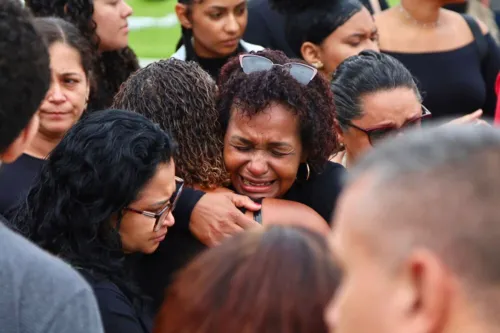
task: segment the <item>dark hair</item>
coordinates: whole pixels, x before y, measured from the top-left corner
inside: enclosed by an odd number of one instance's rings
[[[331,84],[331,88],[335,98],[334,101],[337,113],[336,117],[339,124],[343,129],[347,129],[349,123],[354,119],[358,119],[363,116],[362,103],[361,99],[364,95],[372,93],[404,87],[413,90],[419,99],[421,98],[416,82],[409,70],[400,62],[391,56],[373,51],[364,51],[359,54],[348,58],[341,63],[335,72]]]
[[[90,43],[82,36],[77,28],[72,24],[60,18],[50,17],[43,18],[38,18],[34,19],[34,23],[35,27],[40,34],[46,41],[49,47],[54,43],[59,42],[67,45],[77,51],[80,57],[83,70],[90,81],[91,72],[93,64],[93,60]]]
[[[291,49],[297,56],[301,57],[301,46],[308,41],[318,45],[322,44],[325,39],[338,28],[348,21],[353,16],[364,8],[361,2],[357,0],[270,0],[271,7],[281,12],[285,15],[285,30],[288,43]]]
[[[153,176],[161,163],[169,163],[176,148],[171,138],[155,124],[138,114],[131,112],[116,110],[94,112],[74,125],[51,153],[28,195],[26,200],[21,206],[13,220],[15,227],[28,238],[49,252],[62,258],[75,267],[84,270],[97,279],[109,279],[123,289],[133,294],[133,290],[127,282],[126,273],[123,267],[123,254],[118,229],[122,210],[135,200],[141,190]],[[111,220],[115,215],[118,219],[118,227],[112,227]]]
[[[217,87],[213,79],[195,62],[185,62],[174,58],[153,63],[135,73],[124,83],[115,97],[113,107],[138,112],[159,125],[165,130],[170,132],[177,140],[179,144],[179,153],[176,157],[176,174],[183,179],[188,186],[198,185],[204,188],[211,188],[223,186],[229,179],[223,162],[223,143],[219,131],[218,113],[215,106]]]
[[[234,57],[222,68],[220,78],[220,93],[218,103],[218,108],[220,115],[220,121],[223,133],[226,132],[233,108],[237,105],[238,111],[248,116],[252,116],[260,113],[272,103],[279,103],[289,108],[299,119],[301,139],[304,150],[308,152],[308,164],[317,171],[321,169],[336,150],[338,145],[337,137],[334,129],[335,107],[333,101],[333,97],[326,80],[318,74],[313,79],[308,85],[304,86],[294,79],[288,72],[277,66],[268,71],[255,72],[248,75],[242,71],[238,57]],[[266,50],[250,53],[265,57],[277,64],[284,64],[292,61],[281,51]]]
[[[304,332],[327,333],[327,328],[323,318],[323,312],[339,283],[339,273],[333,262],[325,239],[320,235],[302,228],[273,226],[262,230],[243,233],[228,240],[218,247],[212,248],[202,254],[181,271],[167,292],[165,301],[156,321],[155,333],[177,332],[218,333],[240,332],[251,333],[299,333]]]
[[[94,88],[90,94],[88,110],[90,111],[104,109],[111,105],[113,97],[118,90],[120,86],[128,77],[133,72],[139,68],[137,57],[129,47],[116,51],[102,52],[101,55],[98,51],[100,41],[96,33],[96,24],[92,17],[94,10],[93,0],[69,0],[65,1],[43,0],[26,0],[26,4],[37,17],[50,16],[54,16],[62,18],[74,24],[80,31],[83,36],[91,43],[95,59],[94,72]]]
[[[5,0],[0,2],[0,140],[0,152],[4,152],[26,126],[33,117],[49,88],[51,79],[49,54],[45,43],[33,25],[33,19],[29,12],[23,8],[21,3],[17,0]]]

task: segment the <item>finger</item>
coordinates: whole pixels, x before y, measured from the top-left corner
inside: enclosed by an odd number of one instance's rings
[[[255,202],[248,197],[240,195],[234,194],[230,194],[230,198],[235,206],[238,207],[243,207],[251,211],[257,211],[261,209],[261,205]]]
[[[483,112],[481,109],[478,110],[472,113],[461,117],[454,120],[449,123],[453,124],[465,124],[473,122],[473,121],[478,119],[482,116]]]
[[[258,227],[262,227],[260,226],[262,225],[252,219],[243,214],[242,214],[234,217],[234,221],[233,222],[235,223],[243,229],[245,230]]]

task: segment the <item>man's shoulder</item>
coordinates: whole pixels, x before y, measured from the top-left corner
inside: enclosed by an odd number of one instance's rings
[[[10,283],[30,283],[31,278],[39,286],[44,283],[46,287],[52,286],[58,290],[72,290],[72,294],[81,290],[90,288],[83,278],[67,264],[61,260],[51,255],[16,233],[12,231],[4,224],[5,220],[0,216],[0,244],[2,244],[2,251],[0,251],[0,274],[3,285]]]

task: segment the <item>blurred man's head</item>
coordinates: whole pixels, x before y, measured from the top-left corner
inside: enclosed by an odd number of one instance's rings
[[[1,0],[0,5],[0,161],[7,162],[12,162],[20,155],[36,133],[38,128],[38,119],[35,113],[39,105],[43,99],[50,85],[49,55],[45,44],[33,26],[31,16],[28,11],[24,8],[19,0]]]
[[[452,126],[415,132],[382,145],[365,157],[352,171],[345,191],[336,211],[335,226],[331,243],[338,262],[343,271],[343,280],[337,295],[326,311],[326,319],[334,333],[419,333],[496,331],[500,326],[500,133],[493,128]]]

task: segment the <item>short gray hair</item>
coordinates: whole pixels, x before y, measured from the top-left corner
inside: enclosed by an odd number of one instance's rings
[[[380,230],[389,249],[401,249],[405,253],[415,247],[425,247],[436,253],[464,284],[466,290],[484,305],[485,312],[492,311],[492,318],[498,320],[493,312],[500,310],[500,299],[491,290],[497,290],[500,272],[500,130],[491,127],[462,125],[438,127],[409,132],[406,136],[382,143],[362,158],[350,172],[348,184],[366,176],[371,180],[367,195],[373,219],[373,230]]]

